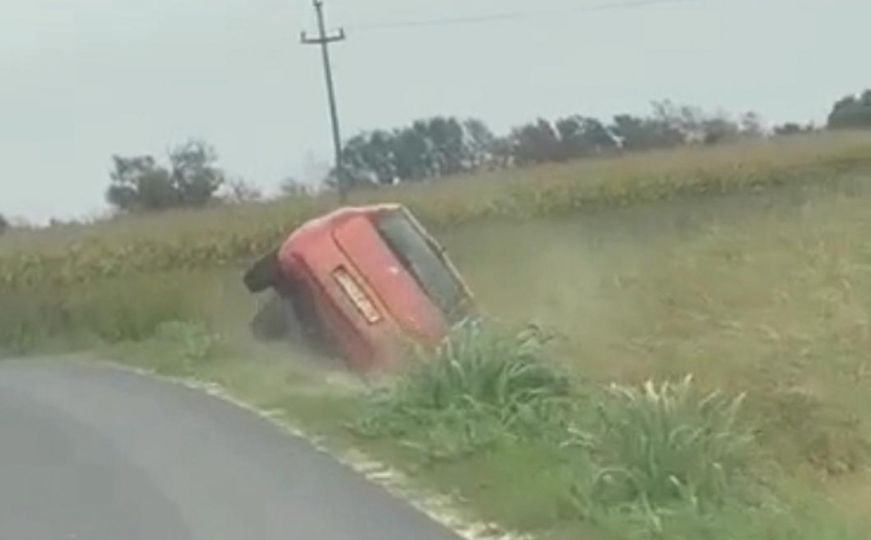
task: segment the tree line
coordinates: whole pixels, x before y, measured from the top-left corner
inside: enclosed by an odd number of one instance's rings
[[[345,143],[343,164],[348,181],[353,185],[379,185],[431,179],[485,170],[563,161],[696,144],[710,145],[742,139],[801,134],[821,129],[812,124],[786,123],[766,130],[758,113],[748,112],[735,118],[723,113],[710,114],[698,108],[662,101],[653,103],[651,113],[644,116],[625,114],[617,115],[607,121],[581,115],[571,115],[551,121],[543,118],[515,127],[505,136],[496,136],[481,120],[439,117],[416,121],[409,126],[391,130],[376,130],[359,134]],[[860,95],[846,97],[835,104],[825,129],[871,128],[871,89]]]
[[[824,127],[789,122],[766,130],[758,114],[751,112],[735,117],[721,113],[709,114],[700,109],[667,101],[654,102],[648,115],[619,114],[606,121],[582,115],[571,115],[553,120],[539,118],[514,128],[504,135],[495,135],[482,120],[439,116],[415,121],[408,126],[390,130],[382,129],[361,133],[345,141],[343,163],[347,181],[355,187],[385,185],[426,180],[490,170],[697,144],[710,145],[746,138],[793,135],[824,129],[871,129],[871,88],[861,93],[844,97],[835,103]],[[220,167],[215,149],[203,141],[192,140],[170,148],[162,162],[152,155],[113,156],[106,199],[116,209],[122,212],[161,210],[182,207],[199,207],[221,201],[258,200],[263,194],[241,180],[234,180]],[[304,185],[289,178],[281,186],[286,196],[304,196],[312,192]],[[0,236],[12,227],[9,220],[0,213]],[[336,170],[324,180],[325,187],[336,186]]]
[[[435,179],[476,172],[674,147],[691,144],[712,145],[741,139],[791,135],[823,129],[810,124],[786,123],[767,130],[758,114],[751,111],[735,117],[722,113],[708,113],[696,107],[676,104],[667,100],[653,103],[648,115],[619,114],[606,121],[582,115],[571,115],[553,120],[539,118],[514,128],[504,135],[495,135],[482,120],[439,116],[415,121],[407,126],[390,130],[380,129],[361,133],[346,141],[343,150],[343,169],[345,180],[355,187],[386,185]],[[193,141],[175,148],[168,153],[166,165],[160,165],[152,156],[130,157],[115,156],[107,198],[114,207],[124,211],[161,209],[185,206],[202,206],[218,199],[249,200],[258,198],[261,194],[241,181],[231,182],[217,164],[217,154],[206,143]],[[834,104],[826,127],[830,129],[849,128],[871,128],[871,89],[860,95],[846,97]],[[290,197],[310,194],[303,184],[289,180],[282,185],[283,192]],[[335,187],[338,175],[334,169],[323,182],[326,187]]]
[[[869,89],[858,95],[849,95],[836,102],[828,119],[828,126],[833,129],[864,129],[871,128],[871,89]]]
[[[505,136],[495,136],[481,120],[438,117],[417,121],[408,126],[390,131],[380,130],[359,134],[348,141],[344,149],[344,168],[352,184],[389,184],[430,179],[494,168],[502,168],[599,156],[619,152],[636,151],[677,146],[696,139],[712,143],[743,135],[759,135],[762,127],[756,115],[747,115],[745,121],[735,122],[722,115],[710,117],[691,107],[678,107],[669,102],[654,103],[654,113],[648,117],[617,115],[608,124],[593,117],[573,115],[551,121],[541,118],[514,128]]]

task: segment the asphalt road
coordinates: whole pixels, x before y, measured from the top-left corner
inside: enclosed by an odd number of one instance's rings
[[[74,362],[0,361],[0,540],[457,540],[456,536],[297,438],[287,435],[253,414],[192,390],[110,368]]]

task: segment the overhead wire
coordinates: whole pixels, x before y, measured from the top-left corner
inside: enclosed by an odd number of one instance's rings
[[[611,2],[571,7],[537,10],[522,10],[478,15],[425,19],[418,19],[391,21],[363,23],[345,26],[350,30],[390,30],[410,28],[468,25],[557,16],[588,12],[595,12],[652,7],[673,4],[680,4],[697,3],[702,0],[624,0]]]

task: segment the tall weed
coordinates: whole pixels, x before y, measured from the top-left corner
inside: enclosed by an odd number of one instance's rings
[[[548,339],[539,329],[530,326],[517,333],[485,326],[479,321],[468,321],[460,325],[435,351],[418,350],[412,363],[414,367],[387,386],[373,393],[367,413],[356,426],[359,433],[372,437],[387,436],[398,438],[433,457],[455,457],[516,437],[534,434],[541,436],[554,435],[555,427],[566,421],[571,404],[569,379],[544,357],[543,351]]]
[[[723,504],[733,492],[734,481],[745,470],[752,438],[749,431],[738,426],[738,416],[744,396],[728,397],[718,392],[703,394],[694,387],[690,376],[678,382],[667,381],[658,385],[649,381],[641,388],[616,385],[607,388],[596,407],[597,417],[593,425],[593,452],[600,468],[590,485],[591,493],[598,502],[617,504],[627,503],[653,508],[681,500],[702,511]],[[589,439],[582,442],[590,449]]]
[[[685,525],[692,519],[678,517],[691,512],[699,530],[724,508],[752,503],[750,470],[752,438],[739,417],[744,396],[730,397],[718,392],[702,393],[690,378],[636,387],[613,385],[607,388],[587,388],[565,375],[545,354],[546,337],[534,326],[514,333],[473,320],[462,325],[436,350],[419,354],[414,367],[371,395],[365,412],[354,427],[359,435],[397,441],[425,460],[507,462],[520,480],[511,483],[496,479],[490,481],[516,493],[499,493],[497,499],[515,507],[532,481],[548,499],[533,503],[540,511],[608,527],[608,523],[620,522],[624,533],[655,535],[669,531],[672,518]],[[510,457],[525,449],[533,456],[548,455],[544,469],[529,470]],[[536,523],[540,518],[526,512],[522,523]]]

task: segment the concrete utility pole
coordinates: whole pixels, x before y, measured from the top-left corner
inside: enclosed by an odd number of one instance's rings
[[[300,37],[303,44],[312,45],[312,44],[321,46],[326,85],[332,126],[332,131],[335,155],[335,170],[338,187],[340,203],[345,205],[348,186],[342,158],[342,144],[331,63],[329,49],[331,43],[346,40],[344,29],[340,29],[335,33],[327,35],[324,15],[323,0],[314,0],[313,4],[316,11],[318,23],[318,37],[310,38],[304,31]]]

